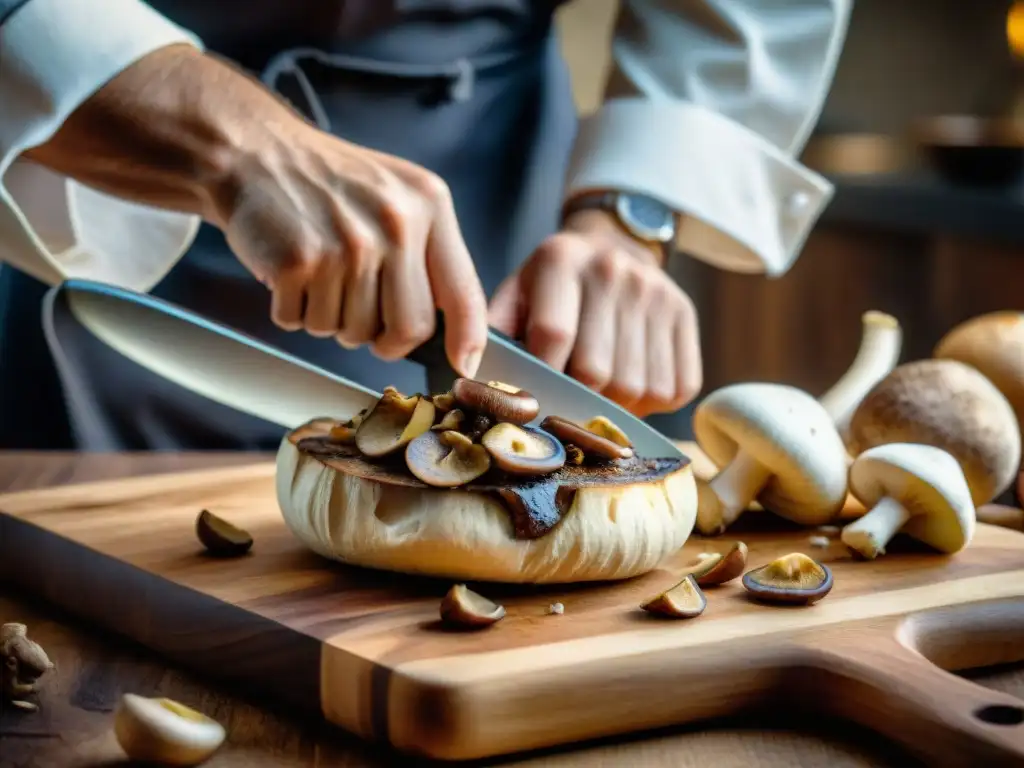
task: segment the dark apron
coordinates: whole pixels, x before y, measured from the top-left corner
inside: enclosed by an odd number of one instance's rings
[[[406,158],[438,173],[451,186],[460,225],[488,295],[555,228],[576,118],[569,79],[551,23],[556,3],[515,0],[331,2],[324,0],[160,0],[151,4],[170,18],[200,34],[211,50],[250,69],[321,127],[349,141]],[[82,450],[273,449],[283,429],[196,396],[125,359],[59,313],[55,319],[56,361],[64,396],[62,404],[45,343],[38,330],[42,287],[29,277],[7,269],[1,305],[10,319],[0,322],[0,428],[4,447],[72,447]],[[270,295],[233,257],[218,229],[204,225],[191,249],[152,293],[250,334],[306,360],[378,390],[390,384],[408,392],[425,389],[424,371],[413,363],[380,361],[364,349],[349,352],[334,342],[276,328],[269,320]],[[70,427],[69,439],[60,440],[64,414]]]

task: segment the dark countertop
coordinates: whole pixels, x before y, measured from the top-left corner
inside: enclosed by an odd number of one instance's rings
[[[958,186],[945,181],[929,171],[921,170],[888,175],[842,176],[828,176],[836,186],[835,196],[820,218],[822,224],[849,224],[894,230],[907,234],[934,235],[944,234],[998,240],[1012,244],[1024,244],[1024,184],[1006,188],[990,188]]]

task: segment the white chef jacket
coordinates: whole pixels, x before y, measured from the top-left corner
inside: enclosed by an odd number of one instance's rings
[[[821,111],[845,37],[852,0],[623,0],[614,33],[612,78],[602,108],[581,122],[569,169],[566,194],[593,188],[628,190],[657,197],[683,215],[677,245],[683,251],[723,269],[780,276],[790,268],[832,192],[831,184],[796,160]],[[48,140],[79,105],[111,78],[146,54],[169,44],[186,43],[202,49],[201,41],[139,0],[29,0],[0,25],[0,260],[52,285],[68,278],[92,279],[146,292],[161,280],[190,246],[201,222],[197,216],[155,209],[109,196],[20,158],[21,153]]]

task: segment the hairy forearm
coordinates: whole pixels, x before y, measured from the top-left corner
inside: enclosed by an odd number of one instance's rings
[[[253,132],[273,134],[280,121],[295,119],[289,109],[258,84],[230,66],[187,45],[174,45],[155,51],[120,73],[77,109],[49,141],[24,153],[29,159],[104,192],[147,205],[198,214],[211,221],[218,221],[218,195],[232,183],[231,174],[243,154],[254,150]]]

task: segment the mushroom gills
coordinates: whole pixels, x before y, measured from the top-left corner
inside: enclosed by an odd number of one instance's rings
[[[833,583],[832,573],[828,567],[797,551],[779,558],[766,565],[747,572],[742,579],[743,585],[753,597],[766,602],[796,604],[811,604],[821,599],[831,591]]]
[[[481,439],[481,443],[491,456],[497,466],[506,472],[517,475],[536,475],[549,474],[559,469],[565,464],[566,456],[565,448],[557,439],[540,429],[519,426],[509,423],[501,422],[490,428]]]
[[[487,472],[491,465],[491,457],[482,446],[475,444],[466,436],[458,432],[449,430],[442,432],[428,430],[415,438],[406,446],[405,459],[409,471],[425,484],[436,487],[456,487],[472,481]]]
[[[688,575],[670,589],[655,596],[641,604],[641,608],[647,612],[674,618],[693,618],[703,613],[706,608],[707,600],[693,575]]]
[[[392,388],[388,388],[381,398],[357,428],[355,438],[356,447],[364,455],[376,458],[384,456],[403,448],[416,437],[428,430],[434,424],[436,409],[431,399],[417,395],[405,397]]]

